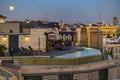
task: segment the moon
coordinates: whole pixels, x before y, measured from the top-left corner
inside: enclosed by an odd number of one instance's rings
[[[14,6],[9,6],[9,10],[12,11],[14,10]]]

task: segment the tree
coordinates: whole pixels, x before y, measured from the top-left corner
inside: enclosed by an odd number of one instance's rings
[[[4,52],[7,48],[4,46],[6,45],[0,44],[0,56],[4,56]]]
[[[116,17],[113,17],[113,25],[116,25],[114,26],[118,25],[118,17],[114,16]]]

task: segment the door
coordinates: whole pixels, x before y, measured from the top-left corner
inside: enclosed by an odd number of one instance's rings
[[[103,69],[99,71],[99,80],[108,80],[108,69]]]
[[[12,56],[18,53],[18,35],[9,35],[9,50],[10,56]]]

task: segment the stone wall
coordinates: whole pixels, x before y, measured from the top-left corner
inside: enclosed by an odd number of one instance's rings
[[[88,46],[88,38],[87,29],[85,28],[81,28],[81,32],[80,41],[81,42],[80,45],[83,46]]]
[[[95,48],[99,48],[102,49],[103,45],[102,33],[100,31],[98,34],[98,29],[94,28],[96,29],[93,28],[90,28],[89,31],[90,36],[88,40],[89,40],[89,47]]]
[[[45,32],[48,32],[50,30],[48,29],[31,29],[30,31],[30,35],[20,35],[19,38],[19,47],[23,47],[28,48],[28,46],[30,46],[35,50],[37,51],[42,50],[40,51],[46,52],[46,37]]]
[[[43,76],[43,80],[59,80],[59,79],[58,75],[52,75],[54,74],[50,75],[45,75]]]
[[[108,73],[109,79],[110,80],[118,78],[117,77],[117,68],[110,68]],[[114,74],[113,75],[113,73],[114,73]]]
[[[120,73],[117,73],[117,71],[116,67],[112,67],[114,68],[109,68],[108,70],[108,74],[105,75],[103,72],[103,76],[100,76],[100,71],[105,69],[96,70],[96,71],[81,72],[71,72],[67,73],[69,72],[59,73],[51,73],[53,74],[48,73],[44,73],[40,74],[41,77],[42,75],[42,79],[36,79],[39,80],[118,80],[119,75],[118,77],[116,76]],[[30,76],[31,76],[31,80],[32,79],[32,75],[27,75]],[[36,77],[39,76],[39,75],[36,75]],[[33,75],[34,77],[34,74]]]
[[[12,33],[19,33],[20,32],[20,28],[19,23],[2,23],[4,24],[0,24],[0,32],[9,33],[12,29]]]
[[[73,80],[99,80],[99,71],[96,71],[94,72],[83,73],[73,74]]]

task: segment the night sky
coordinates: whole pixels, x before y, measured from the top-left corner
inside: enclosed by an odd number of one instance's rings
[[[95,23],[99,21],[104,21],[109,24],[112,24],[112,20],[114,16],[117,16],[119,20],[119,25],[120,23],[120,0],[0,0],[0,14],[7,16],[7,19],[8,21],[13,20],[22,20],[22,21],[26,19],[39,20],[47,20],[53,22],[53,21],[58,22],[61,20],[62,20],[66,23]],[[14,6],[14,11],[10,11],[9,8],[9,6]]]

